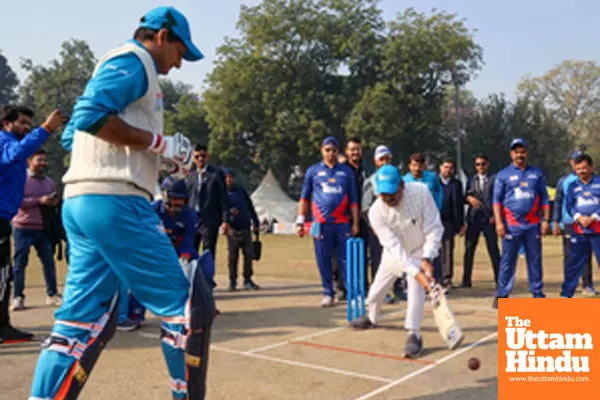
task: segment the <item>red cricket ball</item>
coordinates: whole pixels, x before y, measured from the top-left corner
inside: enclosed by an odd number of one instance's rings
[[[478,358],[470,358],[468,361],[468,365],[469,369],[474,371],[480,368],[480,362]]]

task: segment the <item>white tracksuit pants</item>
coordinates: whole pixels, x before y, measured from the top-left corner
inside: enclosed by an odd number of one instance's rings
[[[401,276],[406,272],[407,286],[407,310],[405,320],[405,329],[419,333],[424,312],[424,308],[426,297],[426,292],[417,281],[404,266],[393,262],[394,259],[385,248],[382,255],[382,259],[373,282],[370,287],[368,295],[368,316],[372,323],[376,324],[384,298],[391,289],[396,279]]]

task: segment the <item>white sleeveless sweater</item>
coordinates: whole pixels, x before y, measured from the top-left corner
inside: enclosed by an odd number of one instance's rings
[[[144,150],[133,149],[128,146],[114,145],[84,131],[77,130],[74,134],[70,166],[62,181],[66,184],[64,198],[86,194],[135,195],[151,198],[157,183],[160,164],[159,156]],[[135,44],[128,42],[104,55],[95,66],[94,76],[101,64],[114,57],[132,52],[144,63],[148,86],[146,94],[123,110],[118,117],[131,126],[154,133],[163,133],[163,116],[162,93],[153,59],[149,53]]]

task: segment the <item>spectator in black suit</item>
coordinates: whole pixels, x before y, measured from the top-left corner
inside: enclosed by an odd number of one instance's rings
[[[195,246],[200,253],[200,244],[202,244],[202,251],[209,250],[215,260],[216,247],[220,226],[223,230],[223,234],[227,234],[228,226],[228,196],[225,181],[225,177],[221,169],[208,165],[209,154],[206,147],[202,145],[196,145],[193,155],[196,168],[190,174],[187,179],[190,195],[189,206],[196,211],[198,218],[198,225]]]
[[[440,166],[440,180],[443,190],[443,197],[441,213],[441,218],[444,228],[444,233],[442,239],[442,252],[441,256],[442,266],[442,284],[447,288],[452,288],[452,282],[454,267],[454,237],[458,234],[462,236],[465,232],[464,217],[464,197],[462,183],[454,177],[455,171],[455,162],[451,159],[445,159]]]
[[[472,287],[472,271],[474,256],[480,234],[483,233],[485,238],[488,252],[493,270],[494,278],[494,282],[497,282],[500,256],[493,212],[493,193],[494,189],[495,175],[489,174],[489,160],[486,155],[480,154],[474,158],[476,174],[469,178],[466,191],[466,202],[469,206],[466,219],[467,224],[466,237],[466,246],[464,258],[464,269],[462,287]]]

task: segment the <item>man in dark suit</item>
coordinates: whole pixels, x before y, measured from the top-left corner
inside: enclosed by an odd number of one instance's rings
[[[190,174],[187,179],[188,186],[190,194],[189,202],[189,206],[196,211],[199,223],[198,222],[197,233],[195,241],[195,247],[200,253],[200,244],[202,244],[202,251],[209,250],[216,261],[215,255],[219,229],[220,226],[225,234],[227,234],[228,226],[228,196],[225,181],[225,177],[221,169],[208,165],[208,160],[209,156],[206,146],[200,145],[196,145],[193,155],[194,161],[196,168]]]
[[[494,278],[494,282],[497,282],[500,256],[493,212],[493,193],[494,189],[495,175],[489,174],[489,160],[486,155],[480,154],[474,158],[476,174],[468,179],[466,193],[466,203],[469,205],[467,213],[466,247],[464,258],[464,269],[462,287],[472,287],[472,271],[474,256],[480,234],[483,233],[485,238],[488,252],[493,270]]]
[[[448,289],[452,288],[452,282],[454,266],[454,237],[458,234],[463,235],[465,230],[464,223],[464,198],[462,184],[459,180],[454,177],[455,171],[455,165],[453,160],[448,158],[444,160],[440,167],[440,180],[443,190],[443,196],[441,212],[441,218],[444,229],[444,233],[442,239],[442,285]]]

